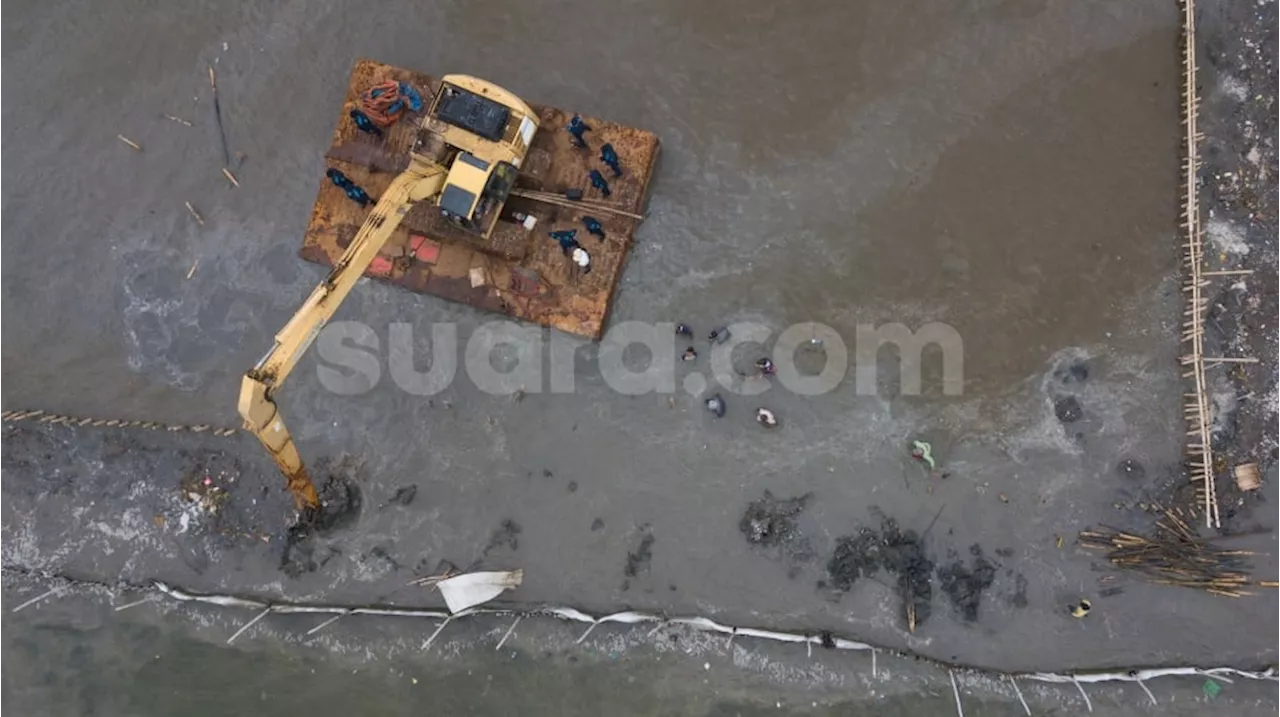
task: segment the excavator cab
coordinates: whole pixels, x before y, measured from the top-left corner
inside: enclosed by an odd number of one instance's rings
[[[531,108],[518,98],[493,84],[464,75],[449,75],[443,79],[428,112],[446,145],[456,151],[445,184],[438,201],[442,214],[452,222],[472,232],[486,234],[493,224],[490,212],[501,207],[515,183],[518,171],[538,124]]]
[[[472,231],[478,231],[487,224],[484,220],[491,208],[503,206],[519,172],[514,165],[506,161],[488,162],[464,151],[456,155],[439,200],[439,206],[443,215],[460,226]]]

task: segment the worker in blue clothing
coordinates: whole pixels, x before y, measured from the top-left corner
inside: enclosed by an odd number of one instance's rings
[[[326,175],[337,187],[344,188],[352,183],[350,181],[341,170],[335,168],[330,168],[326,171]]]
[[[620,177],[622,173],[618,154],[611,143],[607,143],[602,146],[601,151],[600,160],[610,168],[615,178]]]
[[[344,189],[347,197],[360,204],[362,208],[373,202],[373,200],[364,189],[349,182]]]
[[[362,131],[376,137],[382,137],[384,132],[366,115],[358,109],[352,109],[349,114],[358,128]]]
[[[589,172],[589,179],[592,186],[601,192],[602,196],[607,198],[612,195],[608,183],[604,176],[597,170],[594,169]]]
[[[601,241],[605,241],[606,234],[600,221],[594,217],[588,216],[583,216],[582,221],[590,235],[597,237]]]
[[[587,145],[583,135],[586,132],[591,131],[591,127],[586,124],[579,115],[575,114],[566,128],[571,137],[571,143],[578,148],[586,149]]]
[[[364,207],[373,202],[372,198],[360,187],[356,185],[342,172],[335,168],[330,168],[326,171],[326,175],[332,183],[344,191],[347,196]]]
[[[576,239],[577,229],[568,229],[564,230],[559,230],[548,232],[549,236],[557,241],[565,255],[570,255],[571,251],[578,248],[581,248]]]

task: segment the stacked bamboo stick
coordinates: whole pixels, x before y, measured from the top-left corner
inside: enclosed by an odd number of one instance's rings
[[[1245,558],[1253,553],[1247,551],[1223,549],[1196,535],[1184,518],[1189,517],[1177,508],[1163,511],[1151,536],[1118,531],[1084,531],[1079,534],[1080,545],[1087,548],[1107,550],[1108,560],[1118,568],[1137,571],[1155,583],[1197,588],[1213,594],[1234,597],[1250,594],[1243,589],[1250,586],[1274,587],[1274,583],[1256,582],[1251,580]]]

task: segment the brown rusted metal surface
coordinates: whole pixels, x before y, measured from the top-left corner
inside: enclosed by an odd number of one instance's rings
[[[512,196],[491,235],[486,239],[466,232],[441,219],[435,206],[427,202],[412,209],[365,275],[420,293],[428,294],[594,339],[600,336],[639,221],[605,212],[559,206]],[[517,184],[518,188],[560,193],[574,188],[583,190],[585,199],[636,214],[643,214],[649,184],[660,145],[655,134],[587,116],[589,150],[574,149],[565,128],[573,113],[529,102],[542,120]],[[417,137],[417,115],[408,114],[377,139],[357,130],[349,115],[364,88],[389,79],[413,83],[428,101],[439,82],[432,76],[362,59],[354,67],[326,163],[339,169],[376,199],[408,161],[408,153]],[[322,176],[319,191],[299,255],[306,260],[332,267],[368,213]],[[592,257],[591,272],[584,275],[548,236],[549,230],[577,228],[579,241]],[[599,159],[601,145],[611,142],[621,159],[623,175],[617,179]],[[607,177],[613,195],[606,200],[589,185],[589,170],[598,169]],[[587,233],[580,218],[593,215],[603,226],[607,237],[603,242]],[[515,211],[537,217],[535,229],[527,230],[510,218]],[[473,286],[473,269],[483,270],[476,274],[485,283]]]

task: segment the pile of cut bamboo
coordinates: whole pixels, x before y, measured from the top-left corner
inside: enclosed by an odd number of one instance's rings
[[[1155,583],[1197,588],[1213,594],[1234,597],[1251,594],[1243,590],[1251,586],[1276,587],[1276,582],[1255,582],[1251,580],[1245,558],[1253,553],[1248,551],[1224,549],[1195,534],[1183,517],[1183,511],[1176,508],[1168,510],[1161,509],[1162,515],[1150,537],[1116,530],[1080,532],[1080,544],[1086,548],[1108,550],[1108,560],[1118,568],[1137,571]]]

